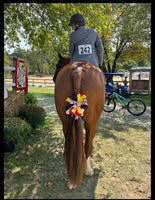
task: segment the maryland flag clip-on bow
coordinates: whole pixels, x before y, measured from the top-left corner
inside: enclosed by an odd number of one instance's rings
[[[85,95],[81,93],[77,94],[77,101],[75,101],[69,98],[70,97],[66,98],[66,101],[70,103],[70,105],[68,109],[66,110],[66,114],[73,116],[74,115],[76,120],[78,120],[79,115],[80,117],[83,116],[84,110],[84,108],[88,108],[87,99],[86,100],[86,95]]]

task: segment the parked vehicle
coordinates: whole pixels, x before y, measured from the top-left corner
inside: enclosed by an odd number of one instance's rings
[[[113,80],[110,78],[108,77],[113,76],[119,76],[123,77],[125,75],[122,73],[104,73],[106,78],[106,92],[109,93],[113,93],[114,91],[119,94],[125,97],[126,98],[130,97],[128,95],[128,91],[127,82],[124,81],[123,84],[124,82],[124,86],[119,85],[117,81],[114,85],[114,83]]]

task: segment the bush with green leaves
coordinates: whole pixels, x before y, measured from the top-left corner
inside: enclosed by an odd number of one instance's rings
[[[44,109],[40,106],[33,104],[26,104],[22,106],[19,111],[18,116],[19,117],[22,119],[23,119],[31,125],[32,129],[36,129],[38,126],[42,126],[45,122],[46,113]]]
[[[25,92],[25,104],[37,104],[38,102],[38,100],[36,96],[33,95],[35,94],[28,93],[26,94]]]
[[[9,118],[4,118],[4,140],[9,141],[11,141],[18,146],[21,146],[19,145],[23,144],[24,140],[27,136],[31,134],[31,128],[29,124],[25,121],[18,117],[7,117]]]

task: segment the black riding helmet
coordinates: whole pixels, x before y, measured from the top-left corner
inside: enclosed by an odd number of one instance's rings
[[[73,15],[72,16],[70,20],[70,23],[67,25],[71,26],[71,24],[74,24],[79,23],[79,26],[84,26],[85,24],[85,20],[84,16],[78,13]]]

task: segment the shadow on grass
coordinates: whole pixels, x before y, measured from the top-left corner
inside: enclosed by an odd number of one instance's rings
[[[94,175],[90,177],[86,176],[83,177],[83,181],[80,187],[75,190],[69,190],[67,186],[67,177],[63,159],[63,155],[64,139],[61,129],[61,121],[53,121],[50,126],[40,130],[36,130],[32,136],[25,141],[26,145],[23,146],[23,148],[10,154],[5,154],[5,163],[4,172],[5,176],[4,189],[4,194],[6,199],[8,198],[13,199],[13,198],[36,199],[95,199],[95,194],[94,192],[97,184],[100,171],[99,169],[94,169]]]
[[[103,138],[103,142],[106,139],[110,139],[111,143],[113,142],[117,143],[121,142],[125,143],[127,145],[133,145],[131,141],[128,140],[128,138],[126,138],[126,134],[129,134],[129,138],[130,136],[131,129],[137,130],[142,129],[138,126],[133,125],[129,126],[124,124],[118,124],[117,122],[113,121],[108,122],[103,120],[101,117],[100,120],[99,119],[96,133],[96,136],[99,137],[98,139],[100,142]],[[101,142],[98,143],[98,145],[101,147],[99,148],[103,148]],[[143,130],[145,129],[144,127]]]

